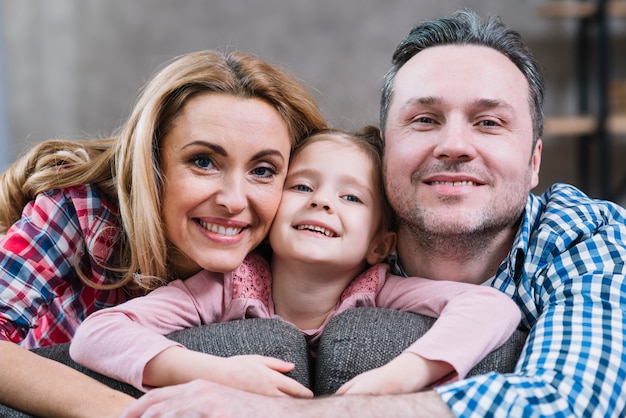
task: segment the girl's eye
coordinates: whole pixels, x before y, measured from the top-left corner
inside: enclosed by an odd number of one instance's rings
[[[212,159],[207,156],[197,156],[192,159],[192,162],[198,167],[204,169],[208,169],[213,167],[214,165]]]
[[[300,185],[295,185],[293,188],[294,190],[302,192],[311,192],[312,190],[311,188],[305,185],[299,184]]]
[[[276,175],[277,171],[276,170],[269,167],[263,166],[259,167],[257,167],[252,170],[252,174],[259,177],[266,178],[272,177]]]
[[[359,203],[363,202],[359,199],[359,198],[353,195],[345,195],[341,197],[343,198],[342,199],[352,202]]]

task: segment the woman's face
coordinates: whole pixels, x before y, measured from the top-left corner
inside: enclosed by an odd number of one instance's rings
[[[219,272],[232,271],[240,264],[246,255],[265,238],[277,210],[288,167],[291,143],[288,127],[276,110],[263,100],[237,98],[224,94],[209,93],[196,96],[188,101],[174,122],[171,130],[162,140],[161,161],[164,178],[162,200],[166,237],[174,249],[169,251],[170,271],[180,278],[185,278],[201,269]]]

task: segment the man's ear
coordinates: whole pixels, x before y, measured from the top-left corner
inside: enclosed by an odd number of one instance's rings
[[[368,251],[366,260],[369,265],[374,265],[381,262],[386,259],[389,254],[394,250],[397,242],[397,236],[396,232],[390,231],[386,231],[378,234],[377,235],[372,242]]]

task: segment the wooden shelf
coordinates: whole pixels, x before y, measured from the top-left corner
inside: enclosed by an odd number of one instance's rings
[[[582,116],[549,116],[545,118],[544,125],[544,136],[574,136],[593,135],[596,133],[598,126],[595,116],[584,115]],[[609,134],[614,135],[626,135],[626,114],[610,115],[607,121],[607,129]]]
[[[538,7],[538,12],[541,17],[548,18],[588,18],[593,16],[597,11],[596,2],[589,0],[552,0]],[[614,0],[608,2],[608,6],[607,10],[610,17],[626,17],[626,0]]]
[[[561,1],[553,0],[538,6],[538,12],[540,16],[547,18],[563,18],[567,17],[576,18],[582,18],[591,17],[596,11],[596,5],[590,1],[563,0]]]
[[[607,124],[607,128],[610,133],[616,135],[626,135],[626,114],[620,114],[618,115],[613,115],[608,118]]]
[[[608,12],[610,16],[615,17],[626,17],[626,1],[624,0],[617,0],[609,2],[608,7]]]
[[[572,136],[591,135],[595,133],[597,129],[597,119],[593,116],[551,116],[545,118],[544,125],[544,136]]]

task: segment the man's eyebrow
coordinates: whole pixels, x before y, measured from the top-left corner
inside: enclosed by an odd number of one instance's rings
[[[508,102],[501,100],[497,99],[493,99],[481,98],[483,99],[478,99],[473,102],[473,107],[481,109],[488,109],[501,108],[509,110],[515,109]]]
[[[402,108],[408,108],[414,105],[419,105],[417,104],[426,105],[432,105],[439,104],[443,103],[443,98],[436,96],[425,96],[421,97],[414,97],[408,100]]]
[[[513,109],[513,108],[508,102],[497,99],[480,98],[472,101],[472,106],[478,108],[490,109],[499,107]],[[408,108],[414,105],[436,105],[443,104],[444,102],[443,98],[436,96],[425,96],[421,97],[415,97],[408,100],[402,108]]]

